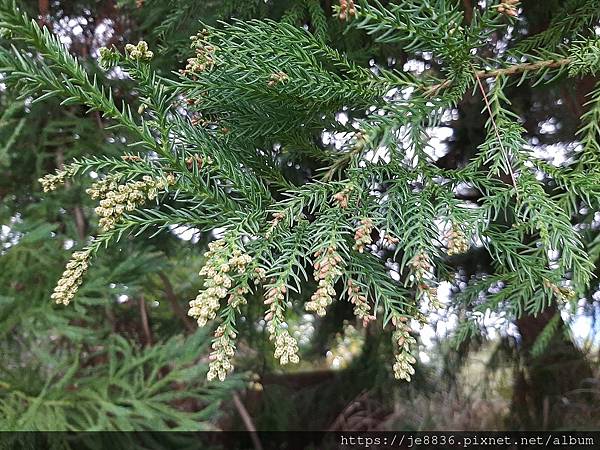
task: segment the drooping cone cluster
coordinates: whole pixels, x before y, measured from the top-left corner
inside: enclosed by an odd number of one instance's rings
[[[288,329],[281,329],[275,338],[275,348],[274,357],[278,359],[281,365],[285,365],[289,362],[294,363],[299,363],[298,346],[296,339],[290,335]]]
[[[283,313],[283,304],[287,290],[285,283],[278,286],[272,287],[266,291],[264,304],[269,307],[265,315],[266,327],[269,334],[269,339],[274,342],[275,348],[274,357],[279,360],[280,364],[285,365],[288,363],[298,363],[299,361],[297,340],[289,334]]]
[[[410,265],[416,279],[417,287],[420,291],[426,294],[433,307],[439,307],[441,306],[438,300],[437,292],[437,288],[432,281],[430,272],[433,266],[430,257],[424,252],[420,252],[411,260]]]
[[[74,252],[71,259],[66,266],[66,268],[57,284],[51,297],[57,304],[61,304],[68,305],[76,293],[83,280],[83,276],[88,269],[91,250],[87,249],[82,251]]]
[[[411,347],[416,344],[416,339],[410,334],[411,330],[407,323],[407,317],[392,317],[392,323],[396,328],[392,336],[393,343],[395,344],[395,350],[394,355],[395,361],[393,365],[393,369],[395,378],[410,381],[412,376],[415,372],[413,365],[416,363],[416,359],[411,355]]]
[[[355,231],[355,235],[354,237],[355,243],[353,248],[359,252],[359,253],[363,253],[366,245],[370,244],[372,241],[371,237],[371,233],[373,229],[373,224],[372,220],[368,218],[365,218],[361,220],[359,228]]]
[[[285,295],[287,291],[287,287],[283,284],[277,287],[272,287],[265,292],[265,299],[263,303],[269,307],[265,315],[265,320],[267,323],[267,328],[271,334],[272,332],[270,326],[274,323],[274,319],[277,319],[280,312],[281,306],[285,299]]]
[[[432,267],[432,264],[428,255],[424,252],[420,252],[411,260],[410,264],[417,279],[420,280],[424,279],[428,274]]]
[[[335,247],[331,246],[324,251],[318,250],[314,255],[316,259],[314,266],[314,276],[318,283],[318,288],[305,305],[306,311],[315,313],[320,316],[325,316],[327,308],[333,301],[336,294],[334,287],[336,280],[342,273],[340,266],[342,262],[342,258],[337,252]]]
[[[365,328],[369,322],[377,318],[371,314],[371,306],[368,304],[367,297],[360,292],[360,287],[350,279],[348,279],[347,286],[347,294],[350,301],[354,306],[354,313],[357,318],[361,320]]]
[[[210,358],[209,369],[207,376],[208,381],[218,378],[221,382],[226,378],[227,374],[233,370],[232,360],[235,353],[235,342],[236,336],[235,332],[222,325],[220,325],[215,332],[215,338],[212,343],[212,351],[209,358]]]
[[[152,200],[157,197],[159,191],[164,190],[168,186],[174,184],[175,180],[174,175],[170,174],[163,178],[154,178],[150,176],[145,176],[139,181],[133,181],[123,184],[118,184],[115,178],[108,177],[95,183],[86,191],[92,199],[100,199],[99,205],[95,210],[96,214],[100,217],[99,224],[102,230],[106,231],[114,227],[114,226],[126,211],[131,211],[148,200]]]
[[[226,297],[234,281],[231,275],[235,270],[239,273],[244,273],[246,266],[253,260],[248,254],[244,254],[241,250],[236,248],[232,250],[227,245],[225,239],[220,239],[209,244],[209,249],[205,254],[207,260],[198,275],[206,277],[204,281],[204,287],[195,299],[189,302],[190,310],[189,308],[188,315],[195,318],[200,327],[204,326],[210,320],[214,319],[220,307],[220,300]]]
[[[446,235],[448,243],[448,255],[451,256],[467,252],[469,248],[469,244],[467,238],[458,225],[452,224],[451,228]]]
[[[207,259],[199,274],[205,277],[203,288],[194,300],[190,301],[188,315],[194,317],[201,328],[210,320],[215,319],[221,306],[221,300],[227,297],[227,311],[236,311],[239,307],[247,302],[245,296],[250,290],[248,283],[252,280],[256,283],[264,276],[264,271],[259,268],[249,271],[249,266],[252,262],[252,257],[241,250],[237,245],[227,238],[223,238],[208,244],[208,251],[204,254]],[[209,381],[217,378],[223,381],[229,372],[233,370],[233,359],[235,352],[235,346],[236,332],[234,328],[235,323],[227,313],[215,332],[210,357],[209,370],[207,377]],[[242,275],[248,271],[247,276]]]

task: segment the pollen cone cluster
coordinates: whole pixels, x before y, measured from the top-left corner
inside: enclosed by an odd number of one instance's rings
[[[416,360],[411,353],[411,346],[416,344],[416,339],[410,335],[410,328],[407,324],[407,317],[392,317],[392,322],[396,329],[392,335],[392,339],[396,347],[394,354],[395,361],[393,367],[394,375],[396,379],[403,379],[407,381],[411,381],[411,377],[415,372],[413,366],[416,362]]]
[[[205,254],[207,260],[199,274],[205,277],[204,287],[195,299],[189,302],[190,310],[189,308],[188,315],[195,318],[200,327],[204,326],[210,320],[214,319],[220,307],[220,300],[226,297],[233,285],[234,281],[232,275],[234,272],[243,273],[246,267],[252,260],[250,256],[241,252],[241,250],[236,248],[231,250],[224,239],[220,239],[209,244],[209,249]],[[240,293],[235,291],[233,296],[229,302],[239,302]]]
[[[215,64],[214,55],[216,48],[205,41],[208,34],[207,30],[203,30],[191,38],[192,43],[191,47],[195,52],[195,57],[188,59],[186,67],[183,73],[188,75],[192,75],[195,73],[200,73],[211,69]]]
[[[518,16],[518,8],[520,1],[518,0],[505,0],[496,6],[498,13],[509,16],[514,17]]]
[[[114,227],[114,226],[126,211],[131,211],[148,200],[152,200],[157,197],[159,191],[164,190],[168,186],[174,184],[175,180],[173,175],[167,175],[167,178],[153,178],[149,176],[145,176],[139,181],[133,181],[123,184],[119,184],[114,178],[108,177],[93,184],[87,192],[92,199],[100,199],[99,205],[95,210],[96,214],[100,217],[99,224],[102,230],[106,231]]]
[[[448,255],[451,256],[467,252],[469,248],[469,244],[467,238],[459,227],[454,223],[446,236],[448,241]]]
[[[272,287],[266,291],[264,304],[270,306],[265,315],[265,320],[267,323],[267,330],[269,333],[269,339],[274,342],[275,348],[274,357],[283,365],[290,363],[298,363],[299,361],[297,340],[291,336],[287,328],[287,324],[284,320],[282,303],[284,302],[287,289],[284,283],[280,285]]]
[[[339,15],[340,20],[346,20],[349,18],[356,16],[356,8],[353,0],[340,0],[340,4]]]
[[[371,233],[373,229],[373,224],[372,220],[368,218],[361,219],[360,227],[355,231],[355,235],[354,237],[355,243],[353,248],[359,252],[359,253],[363,253],[366,245],[370,244],[372,241],[371,237]]]
[[[420,252],[411,260],[410,264],[417,279],[420,280],[424,279],[428,274],[432,267],[431,261],[428,255],[424,252]]]
[[[57,284],[51,297],[57,304],[61,304],[68,305],[76,293],[83,280],[83,276],[88,269],[91,250],[84,250],[82,251],[74,252],[71,259],[66,266],[66,268]]]
[[[281,365],[285,365],[289,363],[299,363],[298,346],[296,339],[290,335],[288,329],[282,329],[275,338],[275,348],[274,357],[279,360]]]
[[[217,328],[215,335],[212,345],[212,351],[209,358],[210,358],[209,369],[207,376],[208,381],[218,378],[221,381],[225,380],[227,374],[233,370],[232,360],[235,353],[235,345],[236,333],[222,325]]]
[[[315,293],[311,297],[310,301],[307,302],[305,306],[306,311],[315,313],[320,316],[325,316],[327,307],[332,303],[336,293],[334,286],[337,279],[342,273],[340,266],[342,262],[342,258],[337,252],[335,247],[331,246],[323,251],[317,251],[314,256],[317,258],[314,264],[314,276],[318,283],[318,287]]]
[[[370,321],[375,320],[375,316],[371,314],[371,306],[368,304],[367,297],[360,292],[360,287],[356,283],[349,279],[347,283],[347,294],[350,301],[354,306],[354,314],[358,319],[362,320],[363,326],[366,326]]]
[[[144,41],[140,41],[137,45],[129,44],[126,45],[125,48],[126,55],[130,58],[134,60],[144,61],[148,61],[152,59],[154,55],[154,53],[148,49],[148,44]]]
[[[73,164],[66,166],[62,170],[57,170],[55,174],[49,174],[43,177],[38,179],[42,186],[44,192],[48,192],[56,190],[57,188],[65,183],[67,179],[73,176],[79,167],[79,164]]]

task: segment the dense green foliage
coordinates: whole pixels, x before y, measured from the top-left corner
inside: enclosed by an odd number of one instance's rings
[[[233,385],[206,385],[198,376],[206,367],[194,363],[203,354],[202,333],[138,351],[108,328],[87,323],[85,311],[107,309],[109,319],[116,313],[105,302],[116,285],[146,308],[144,296],[153,297],[170,267],[183,279],[201,276],[176,294],[194,296],[188,312],[201,326],[216,321],[207,379],[223,379],[232,369],[239,340],[259,331],[273,342],[272,356],[282,364],[299,363],[301,351],[294,328],[307,312],[323,319],[338,302],[349,302],[359,323],[392,332],[393,356],[388,357],[397,379],[412,380],[417,345],[410,328],[428,322],[427,312],[441,307],[437,292],[441,282],[454,282],[469,255],[486,254],[487,267],[477,268],[450,306],[463,317],[457,333],[459,343],[481,329],[485,312],[503,312],[510,321],[553,308],[568,308],[593,291],[600,241],[594,219],[600,200],[599,89],[592,90],[577,133],[561,150],[567,163],[555,164],[536,153],[527,133],[523,108],[510,96],[523,86],[547,86],[596,74],[600,58],[600,44],[591,24],[597,21],[600,2],[568,0],[543,32],[527,37],[519,32],[518,2],[487,2],[483,8],[466,9],[456,1],[342,1],[331,18],[317,1],[305,0],[286,8],[248,1],[243,8],[217,2],[202,9],[197,2],[145,1],[142,29],[152,29],[145,41],[98,49],[98,68],[68,52],[58,37],[28,17],[11,0],[0,0],[2,81],[18,99],[4,99],[2,164],[29,121],[49,119],[38,106],[46,101],[63,116],[29,145],[70,149],[49,161],[31,156],[45,194],[29,184],[1,207],[4,221],[14,220],[2,264],[11,269],[0,274],[2,282],[35,284],[36,314],[16,296],[2,294],[3,321],[33,321],[26,346],[52,335],[69,340],[68,351],[84,358],[108,358],[106,363],[87,368],[55,348],[42,355],[23,353],[24,365],[51,358],[62,378],[58,384],[45,372],[34,373],[49,380],[33,392],[13,383],[33,384],[12,367],[4,384],[12,389],[1,405],[9,414],[6,429],[125,429],[166,426],[194,428],[214,410],[214,400]],[[460,102],[467,96],[476,97],[485,120],[483,140],[464,150],[454,164],[443,164],[434,130],[452,126]],[[95,238],[86,240],[88,224],[65,224],[48,216],[61,214],[61,184],[76,198],[75,208],[95,208],[98,224]],[[77,248],[61,277],[54,269],[66,251],[47,236],[69,225]],[[172,235],[174,229],[190,229],[211,241],[202,260]],[[377,61],[386,48],[400,49],[405,60],[422,61],[428,69],[417,73]],[[15,213],[23,197],[34,195],[37,221],[23,231]],[[561,323],[557,312],[533,347],[534,355],[542,354]],[[191,414],[171,406],[180,399],[209,402],[211,406]],[[50,245],[52,258],[25,271],[23,262]],[[159,321],[166,328],[189,326],[185,318],[165,314]],[[40,419],[37,407],[52,408],[53,401],[71,405]],[[90,415],[79,414],[86,401],[100,402],[101,408]],[[102,349],[79,350],[102,336]],[[349,33],[343,43],[331,42],[337,30]],[[72,378],[79,388],[62,394]],[[358,35],[370,48],[351,45]],[[34,113],[22,115],[22,104],[30,105]],[[80,118],[82,106],[92,114],[90,119]],[[50,307],[49,297],[67,307]],[[172,391],[171,381],[187,385]],[[127,361],[117,371],[113,361]],[[60,422],[38,422],[49,416]],[[11,343],[10,352],[23,351]]]

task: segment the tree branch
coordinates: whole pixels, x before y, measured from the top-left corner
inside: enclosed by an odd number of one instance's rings
[[[52,28],[51,27],[49,19],[49,0],[38,0],[38,8],[39,12],[38,23],[41,27],[46,26],[50,28]]]
[[[164,292],[166,297],[169,302],[174,313],[182,322],[188,331],[192,333],[196,331],[197,327],[193,323],[186,314],[179,303],[177,297],[175,293],[172,285],[168,277],[162,272],[160,271],[159,276],[164,285]]]
[[[464,14],[465,22],[466,24],[470,24],[472,20],[473,14],[473,7],[472,0],[463,0],[464,10]]]
[[[483,97],[486,109],[487,109],[493,129],[499,144],[502,151],[508,159],[509,155],[506,149],[504,148],[503,141],[500,135],[498,127],[494,118],[494,115],[488,98],[482,83],[480,77],[476,75],[477,83]],[[515,193],[518,199],[519,193],[517,187],[515,174],[511,166],[509,161],[507,164],[512,184],[515,189]]]
[[[558,68],[567,65],[571,62],[571,58],[562,58],[564,59],[552,60],[545,60],[532,63],[528,63],[516,64],[505,68],[490,70],[482,70],[474,72],[478,80],[490,78],[495,78],[501,76],[511,76],[530,71],[536,71],[551,68]],[[446,88],[452,85],[453,80],[448,79],[440,83],[427,87],[424,93],[429,96],[435,95],[440,90]]]
[[[250,434],[254,446],[256,450],[264,450],[256,432],[256,428],[253,422],[251,417],[237,394],[238,393],[233,393],[233,401],[238,413],[242,419],[246,428]]]

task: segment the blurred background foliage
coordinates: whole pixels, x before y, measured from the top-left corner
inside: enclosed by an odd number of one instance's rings
[[[43,430],[244,429],[251,425],[264,430],[311,429],[366,430],[391,429],[541,429],[597,427],[600,422],[600,389],[596,327],[600,295],[594,291],[580,301],[578,311],[560,316],[554,309],[510,323],[490,317],[482,334],[453,347],[448,336],[458,318],[452,310],[437,314],[422,338],[418,371],[412,384],[400,384],[389,378],[389,337],[354,323],[351,306],[338,302],[326,318],[318,321],[307,316],[298,324],[304,364],[290,372],[273,365],[261,328],[249,323],[242,324],[238,375],[224,383],[205,383],[208,338],[185,315],[187,301],[195,296],[202,280],[190,274],[190,268],[200,268],[203,251],[211,236],[180,229],[148,239],[120,243],[119,249],[99,258],[71,308],[57,307],[48,299],[72,248],[90,239],[97,226],[90,201],[80,185],[42,196],[38,178],[83,155],[119,155],[127,148],[127,137],[105,128],[102,118],[81,108],[45,102],[18,101],[0,84],[0,430]],[[375,43],[367,34],[354,30],[345,33],[328,0],[273,1],[197,0],[21,0],[21,7],[54,31],[90,71],[102,76],[96,65],[98,47],[146,40],[155,53],[154,68],[164,74],[181,69],[190,55],[189,40],[204,25],[233,19],[270,18],[304,26],[364,67],[384,66],[420,72],[437,70],[429,55],[409,59],[399,46]],[[534,88],[524,85],[510,89],[514,108],[524,118],[529,140],[539,146],[572,143],[593,77],[585,77],[575,84],[560,81]],[[448,150],[437,164],[452,168],[472,155],[485,136],[480,97],[475,93],[460,101],[444,140]],[[506,45],[544,30],[556,14],[564,14],[560,1],[525,1],[525,15]],[[489,258],[474,251],[462,256],[454,282],[446,283],[448,300],[461,291],[461,283],[476,273],[491,271]],[[123,74],[113,70],[110,83],[121,98],[135,101],[136,94]],[[308,158],[301,163],[309,167],[316,162]]]

